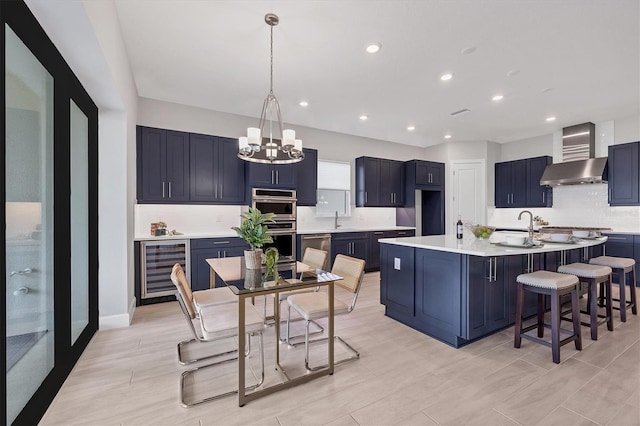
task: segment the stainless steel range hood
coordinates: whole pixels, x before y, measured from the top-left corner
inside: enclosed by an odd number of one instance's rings
[[[550,186],[585,184],[606,183],[608,178],[607,157],[593,158],[595,150],[595,126],[592,122],[563,128],[563,144],[562,148],[563,162],[548,165],[543,173],[540,184]]]

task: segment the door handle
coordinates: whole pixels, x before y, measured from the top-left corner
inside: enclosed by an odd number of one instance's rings
[[[165,183],[163,180],[162,185],[162,198],[165,198]]]
[[[271,184],[275,184],[275,171],[273,170],[271,170]]]
[[[545,192],[543,192],[542,195],[542,202],[544,205],[545,201]]]
[[[487,278],[489,283],[493,282],[492,281],[493,274],[492,269],[493,264],[491,256],[488,260],[489,262],[489,269],[488,276]]]
[[[220,184],[220,197],[218,198],[223,199],[223,184]]]
[[[279,184],[279,172],[280,171],[276,170],[276,184]]]
[[[170,180],[168,183],[168,198],[171,198],[172,196],[172,186]]]
[[[32,268],[25,268],[25,269],[18,271],[13,271],[10,273],[10,277],[12,277],[16,275],[21,275],[30,274],[34,271],[33,270]]]

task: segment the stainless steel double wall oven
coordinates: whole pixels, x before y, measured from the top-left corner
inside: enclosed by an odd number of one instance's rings
[[[266,189],[254,188],[252,191],[252,207],[258,209],[263,213],[275,213],[274,223],[266,224],[273,238],[273,243],[267,244],[263,249],[273,246],[277,248],[280,256],[279,263],[286,263],[295,262],[296,258],[296,222],[297,200],[295,190]]]

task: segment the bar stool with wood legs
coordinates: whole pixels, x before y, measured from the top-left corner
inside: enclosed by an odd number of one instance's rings
[[[558,273],[570,274],[578,277],[580,281],[588,284],[588,290],[587,309],[579,312],[590,315],[590,322],[581,322],[581,325],[590,326],[591,340],[597,340],[597,326],[606,322],[608,331],[613,331],[612,307],[611,282],[611,273],[612,271],[610,267],[583,263],[574,263],[558,267]],[[605,315],[599,315],[597,311],[597,290],[600,285],[604,285],[605,291]],[[561,318],[567,320],[569,318]]]
[[[575,276],[548,271],[540,270],[531,273],[521,274],[516,279],[517,290],[516,301],[516,317],[514,343],[514,348],[520,348],[523,337],[529,340],[551,347],[553,362],[560,363],[560,347],[574,340],[577,351],[582,349],[580,329],[578,294],[579,279]],[[561,331],[560,324],[561,309],[560,298],[566,294],[571,294],[573,325],[573,334],[563,339],[559,339]],[[522,319],[524,300],[524,291],[529,291],[538,295],[538,307],[537,322],[530,326],[522,328]],[[543,339],[544,333],[544,295],[550,296],[551,302],[551,330],[552,336],[551,343]],[[537,328],[537,337],[525,334],[527,332]]]
[[[635,260],[630,258],[615,257],[609,256],[602,256],[590,259],[589,263],[593,265],[601,265],[610,267],[614,272],[618,272],[619,290],[619,298],[612,298],[613,301],[619,302],[619,307],[612,307],[620,311],[620,318],[622,322],[626,322],[626,309],[632,308],[632,315],[637,315],[637,304],[635,280],[636,280],[635,269]],[[630,302],[626,302],[626,286],[627,276],[629,276],[630,286]]]

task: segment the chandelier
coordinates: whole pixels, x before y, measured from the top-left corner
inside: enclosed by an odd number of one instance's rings
[[[265,16],[265,21],[270,27],[271,38],[270,49],[270,91],[264,101],[258,127],[248,127],[246,136],[239,137],[239,148],[238,157],[247,161],[262,163],[285,164],[298,162],[304,159],[301,139],[295,139],[295,130],[285,129],[282,122],[279,103],[273,92],[273,27],[279,24],[279,19],[277,15],[270,13]],[[274,138],[274,129],[280,132],[280,140]],[[265,136],[265,126],[268,122],[267,133]],[[276,118],[278,123],[273,123]]]

